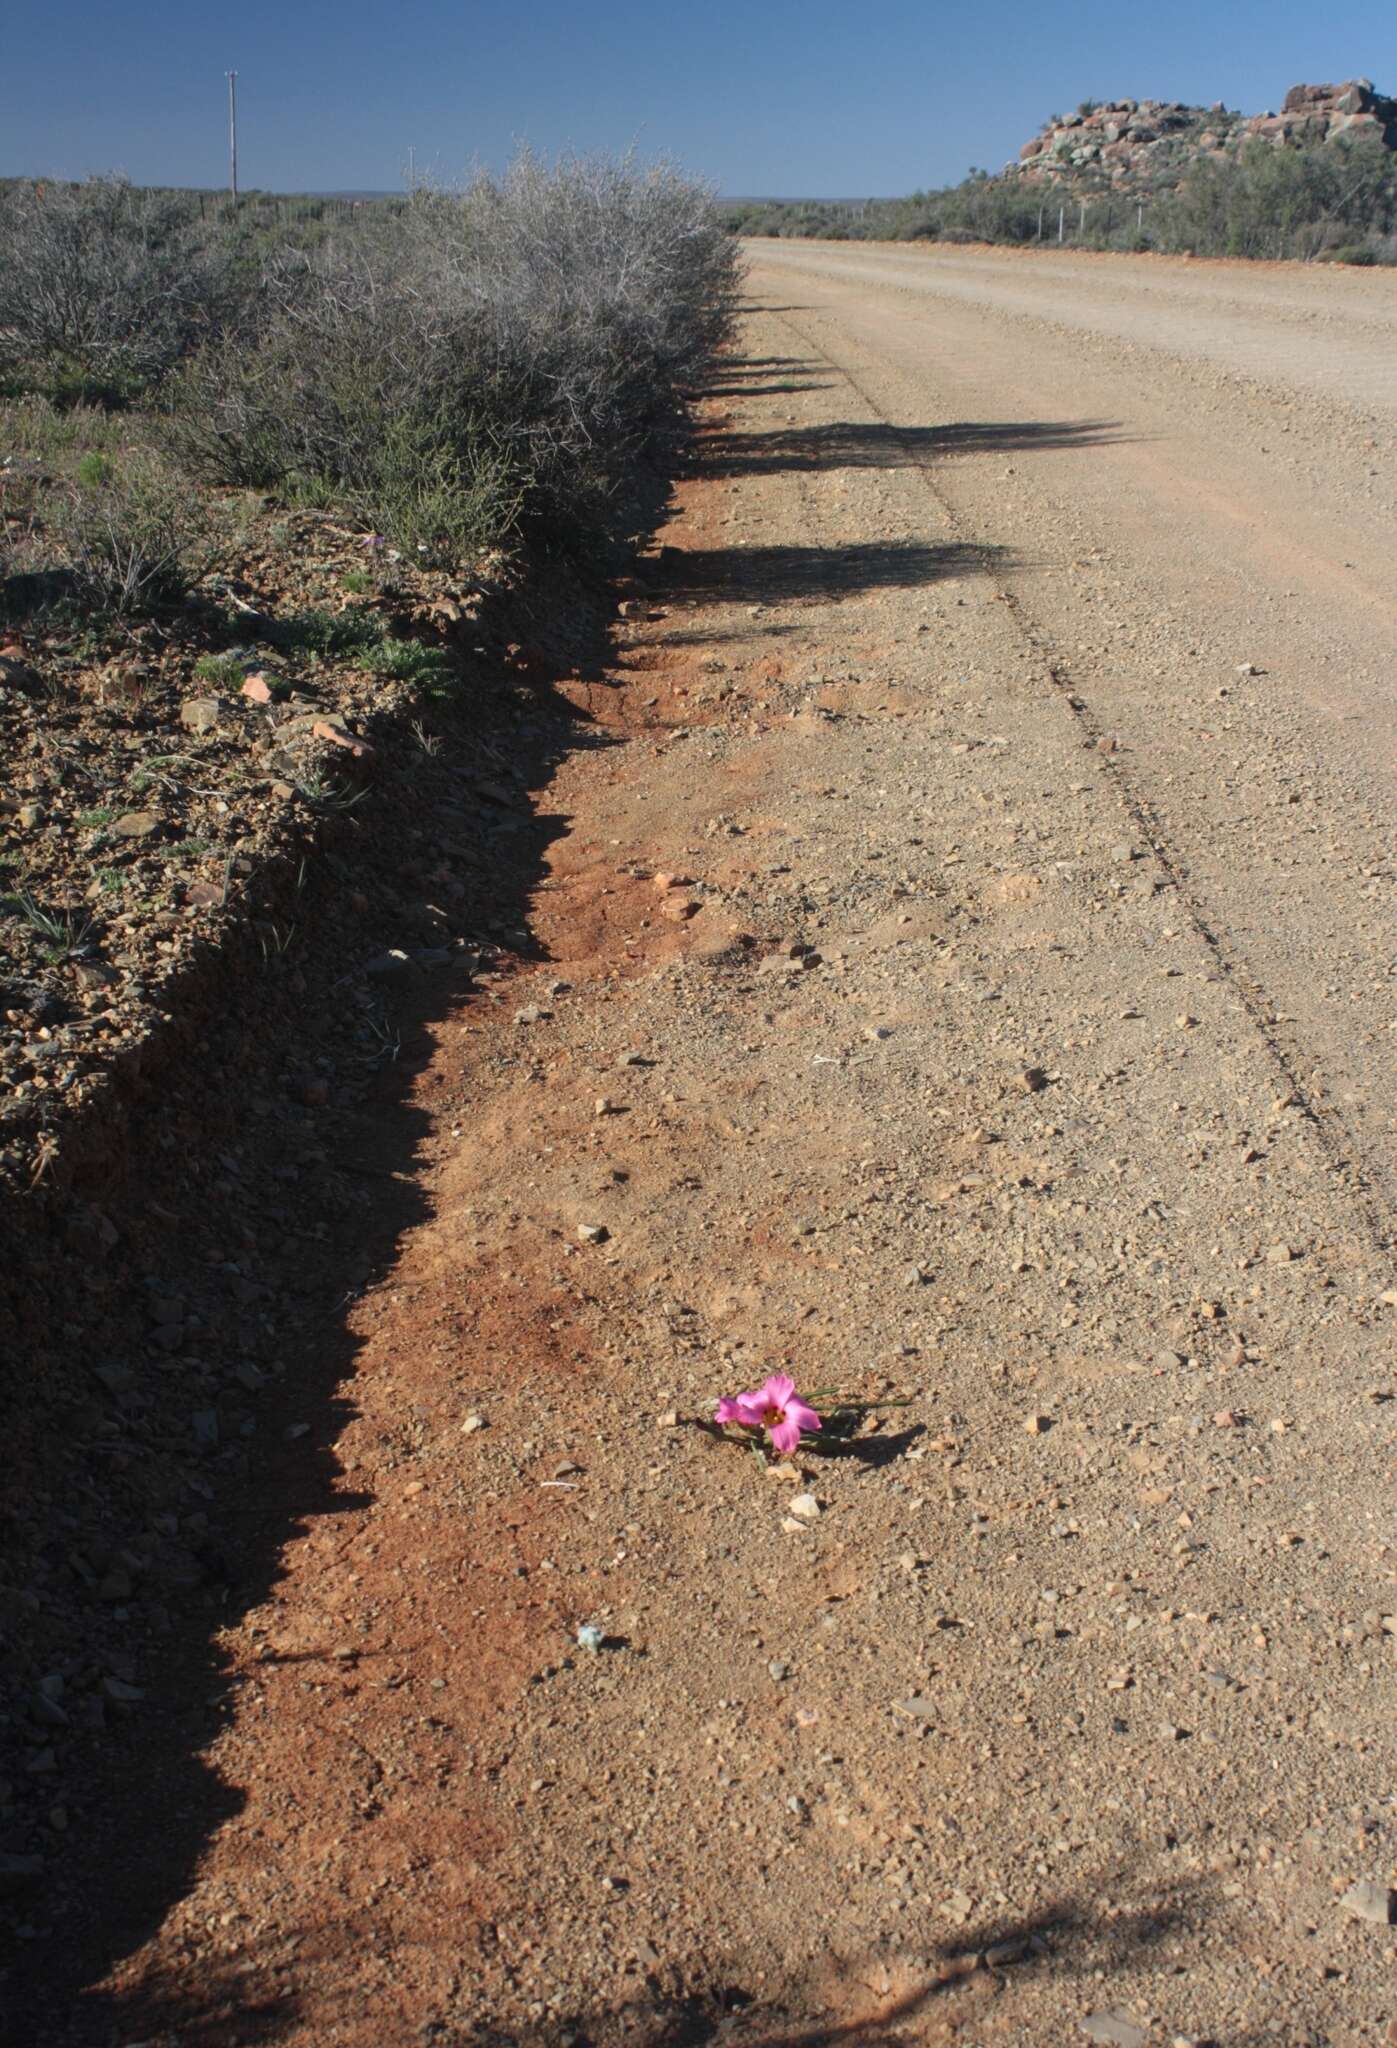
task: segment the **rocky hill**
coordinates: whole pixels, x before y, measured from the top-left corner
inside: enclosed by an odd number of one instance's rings
[[[1281,111],[1246,117],[1219,102],[1207,108],[1149,100],[1123,99],[1097,105],[1086,102],[1078,113],[1052,117],[1040,133],[1024,145],[1005,173],[1035,183],[1069,184],[1143,192],[1173,188],[1196,160],[1230,155],[1254,137],[1281,147],[1371,139],[1397,151],[1397,99],[1377,93],[1370,80],[1358,79],[1335,85],[1297,85],[1287,93]]]

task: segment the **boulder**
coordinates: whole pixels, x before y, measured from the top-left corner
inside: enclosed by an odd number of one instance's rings
[[[1346,140],[1375,139],[1381,140],[1384,136],[1384,125],[1377,115],[1371,112],[1361,112],[1340,116],[1329,125],[1328,140],[1342,137]]]

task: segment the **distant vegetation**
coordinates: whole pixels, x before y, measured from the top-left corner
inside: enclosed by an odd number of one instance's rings
[[[811,200],[735,202],[724,209],[724,218],[734,234],[857,240],[976,242],[1016,245],[1058,241],[1059,233],[1073,246],[1231,257],[1336,261],[1363,264],[1397,264],[1397,154],[1374,141],[1278,149],[1260,139],[1245,143],[1234,155],[1199,160],[1172,189],[1144,194],[1114,192],[1079,176],[1044,185],[975,170],[960,185],[894,200],[831,202]]]
[[[728,329],[736,299],[737,256],[707,192],[667,167],[577,159],[549,167],[525,155],[499,179],[480,178],[461,194],[422,189],[392,201],[243,199],[135,188],[114,177],[69,184],[10,181],[0,186],[0,597],[9,606],[59,573],[96,608],[128,612],[167,604],[218,552],[227,487],[285,503],[333,509],[417,559],[459,565],[529,532],[592,547],[623,525],[621,483],[648,439],[677,421],[685,394]]]

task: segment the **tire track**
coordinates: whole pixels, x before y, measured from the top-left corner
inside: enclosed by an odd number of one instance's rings
[[[1155,806],[1110,744],[1110,735],[1090,705],[1049,632],[1033,619],[1008,581],[987,568],[987,578],[1080,733],[1169,882],[1182,909],[1265,1048],[1279,1076],[1287,1105],[1298,1108],[1317,1136],[1330,1171],[1349,1196],[1375,1251],[1390,1256],[1395,1241],[1391,1219],[1397,1212],[1397,1190],[1383,1165],[1365,1154],[1360,1138],[1335,1102],[1317,1093],[1304,1074],[1320,1070],[1321,1062],[1306,1046],[1283,1035],[1276,1003],[1243,952],[1208,907],[1184,852],[1170,841]],[[908,469],[914,469],[956,542],[969,546],[976,540],[937,481],[932,462],[850,368],[787,314],[776,315],[783,327],[828,370],[839,377],[906,451]]]

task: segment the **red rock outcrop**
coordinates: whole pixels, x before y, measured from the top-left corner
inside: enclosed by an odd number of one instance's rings
[[[1354,79],[1338,85],[1297,85],[1287,93],[1279,115],[1268,112],[1244,122],[1243,133],[1282,143],[1304,144],[1367,137],[1382,141],[1388,148],[1397,148],[1397,99],[1377,93],[1369,79]]]
[[[1051,119],[1040,134],[1025,143],[1005,172],[1035,183],[1069,183],[1144,193],[1173,186],[1197,159],[1227,155],[1255,137],[1284,147],[1372,139],[1397,150],[1397,99],[1377,93],[1370,80],[1358,79],[1335,85],[1297,85],[1287,93],[1282,109],[1247,118],[1217,102],[1208,108],[1148,100],[1125,99],[1099,104],[1084,103],[1083,111]]]

